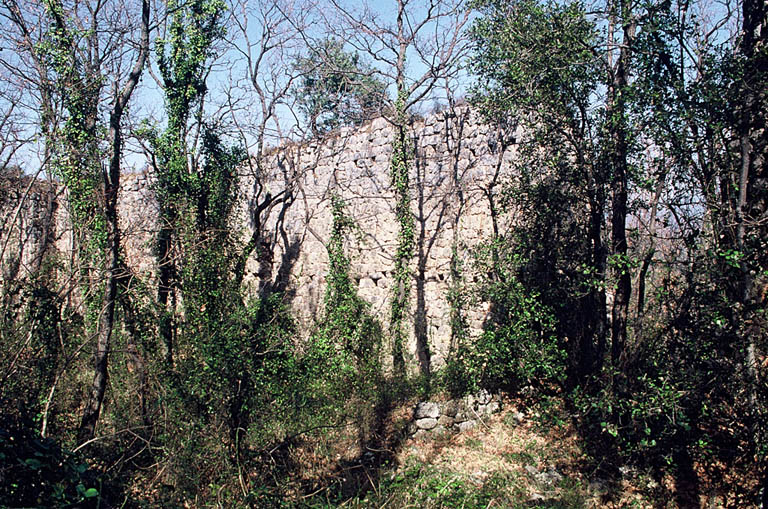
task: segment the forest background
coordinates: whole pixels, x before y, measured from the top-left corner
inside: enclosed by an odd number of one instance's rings
[[[129,3],[0,0],[0,159],[3,215],[0,362],[0,503],[13,507],[85,505],[311,505],[317,485],[296,484],[296,454],[304,445],[354,439],[371,472],[384,470],[396,433],[384,431],[398,405],[439,393],[465,394],[485,389],[562,404],[583,441],[590,465],[615,477],[626,463],[687,478],[706,477],[740,504],[767,504],[766,450],[768,248],[767,15],[765,1],[613,1],[591,3],[487,0],[372,3],[197,0]],[[297,327],[279,285],[254,291],[244,272],[247,261],[262,256],[264,218],[293,202],[295,189],[267,190],[268,156],[276,146],[327,137],[382,116],[392,127],[389,175],[397,228],[388,316],[380,321],[356,292],[346,245],[355,224],[339,194],[332,194],[333,226],[326,245],[329,262],[323,310],[304,342],[296,345]],[[519,150],[513,163],[500,159],[499,178],[488,192],[493,233],[470,260],[456,253],[450,263],[452,352],[444,369],[432,370],[408,348],[415,249],[412,128],[419,115],[455,109],[467,101],[504,140],[515,135]],[[125,263],[118,195],[121,176],[138,169],[151,173],[159,211],[152,277],[135,274]],[[70,254],[47,246],[29,261],[17,249],[22,214],[32,194],[54,201],[63,193],[72,233]],[[247,176],[258,190],[246,213],[256,226],[248,237],[238,224],[240,183]],[[481,333],[472,335],[466,313],[482,302],[490,309]],[[371,476],[355,493],[336,492],[338,505],[378,486]],[[500,220],[512,209],[522,221]],[[467,266],[484,277],[464,279]]]

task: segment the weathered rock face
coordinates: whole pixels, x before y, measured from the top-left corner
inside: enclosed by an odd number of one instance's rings
[[[356,130],[344,129],[327,139],[275,149],[267,158],[266,170],[243,167],[241,208],[243,235],[250,237],[256,227],[261,233],[247,267],[247,277],[256,292],[268,289],[284,291],[304,331],[309,331],[321,311],[329,260],[325,246],[331,231],[330,195],[336,192],[346,203],[346,213],[358,226],[347,242],[352,274],[361,297],[371,304],[372,310],[387,329],[397,236],[395,199],[390,180],[389,167],[393,130],[386,120],[380,118]],[[409,314],[410,322],[409,363],[413,369],[428,363],[434,368],[441,366],[449,354],[451,342],[449,291],[452,283],[451,266],[452,251],[464,265],[463,277],[472,281],[471,253],[492,234],[496,219],[491,214],[491,202],[516,151],[511,133],[501,133],[486,126],[466,107],[454,111],[439,113],[415,123],[411,132],[414,157],[411,163],[410,187],[415,225],[415,255],[410,266],[413,277]],[[148,175],[130,174],[122,176],[120,203],[122,236],[129,266],[138,273],[152,278],[155,267],[153,252],[157,223],[157,207]],[[479,330],[488,308],[482,302],[466,312],[471,330]],[[66,251],[68,246],[58,243],[59,250]],[[264,207],[266,196],[274,202]]]

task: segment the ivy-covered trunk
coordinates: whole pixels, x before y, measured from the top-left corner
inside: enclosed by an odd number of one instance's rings
[[[405,350],[406,330],[403,323],[408,313],[411,282],[410,264],[414,251],[414,219],[410,208],[411,200],[409,188],[410,148],[405,107],[405,89],[400,85],[396,105],[396,117],[391,165],[391,176],[396,198],[396,207],[395,211],[398,225],[398,241],[395,255],[394,278],[394,293],[392,299],[390,321],[390,332],[393,343],[393,362],[394,374],[405,376]]]
[[[120,184],[120,178],[122,151],[122,132],[121,123],[125,110],[143,71],[149,50],[149,19],[150,9],[149,0],[142,0],[142,27],[140,45],[136,60],[127,81],[115,97],[109,121],[109,137],[111,144],[111,151],[108,171],[104,184],[104,211],[107,241],[105,253],[104,290],[99,321],[94,376],[88,402],[85,409],[78,434],[81,442],[93,437],[105,394],[108,375],[108,357],[112,334],[114,328],[115,308],[119,280],[123,269],[120,259],[121,240],[118,219],[118,206],[117,201]]]
[[[117,228],[117,182],[105,181],[100,165],[100,130],[98,108],[103,81],[96,33],[82,33],[68,14],[59,0],[47,0],[44,5],[51,23],[45,43],[38,48],[50,65],[61,93],[62,104],[66,113],[64,125],[49,131],[54,147],[52,165],[67,189],[70,214],[75,235],[75,248],[82,278],[81,285],[87,329],[96,339],[94,358],[94,372],[78,433],[78,441],[83,442],[93,437],[103,402],[107,384],[109,351],[114,322],[114,308],[116,293],[115,275],[120,244]],[[82,50],[90,56],[83,59]]]

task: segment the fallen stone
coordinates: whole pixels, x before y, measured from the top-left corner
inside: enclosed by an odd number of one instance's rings
[[[476,470],[478,471],[473,472],[470,477],[472,481],[478,484],[480,484],[485,481],[485,480],[488,476],[487,472],[480,470]]]
[[[435,428],[438,422],[437,419],[429,417],[430,418],[425,418],[419,419],[415,421],[416,426],[421,430],[429,430]]]
[[[491,394],[486,390],[482,390],[477,394],[476,398],[479,404],[481,405],[485,405],[491,401]]]
[[[486,413],[491,414],[499,412],[499,411],[501,407],[498,401],[490,401],[486,406]]]
[[[548,485],[556,484],[562,480],[563,476],[555,468],[551,467],[546,471],[539,473],[536,477],[538,481]]]
[[[459,409],[459,404],[454,400],[446,402],[443,408],[443,414],[450,417],[455,417]]]
[[[428,402],[422,402],[417,405],[415,411],[415,419],[432,418],[436,418],[440,415],[440,411],[438,403]]]
[[[438,425],[449,427],[453,425],[455,421],[454,422],[454,418],[447,415],[443,415],[438,418]]]
[[[601,492],[605,490],[606,486],[606,482],[603,480],[599,479],[595,479],[589,483],[589,490],[593,492]]]
[[[633,477],[637,474],[636,473],[635,469],[630,466],[622,466],[618,468],[623,477]]]
[[[525,468],[526,472],[530,475],[534,477],[538,476],[540,472],[534,466],[528,465]]]
[[[454,420],[456,424],[467,421],[471,418],[470,417],[465,411],[460,411],[455,415]]]
[[[477,421],[473,420],[467,420],[469,421],[462,422],[456,425],[457,428],[459,432],[464,432],[469,430],[473,428],[477,425]]]

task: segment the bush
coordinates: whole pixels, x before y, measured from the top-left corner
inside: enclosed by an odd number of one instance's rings
[[[32,429],[31,425],[17,426],[7,422],[0,424],[0,507],[61,507],[66,506],[97,507],[101,497],[100,493],[101,481],[98,475],[77,455],[65,450],[55,440],[40,437]]]
[[[531,384],[542,386],[564,383],[566,372],[566,354],[556,335],[555,317],[551,309],[542,303],[537,293],[524,287],[517,277],[516,270],[520,265],[520,256],[505,252],[503,244],[499,242],[491,242],[477,259],[479,273],[489,274],[479,285],[477,290],[481,299],[491,304],[491,315],[484,327],[484,331],[474,343],[462,344],[449,361],[446,371],[449,387],[454,394],[484,388],[493,390]]]

